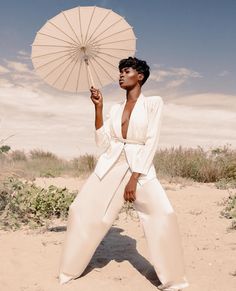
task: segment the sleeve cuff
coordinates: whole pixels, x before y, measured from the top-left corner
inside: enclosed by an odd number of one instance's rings
[[[96,129],[95,130],[96,135],[97,134],[102,133],[106,130],[104,130],[104,126],[103,124],[100,128]]]
[[[143,169],[139,168],[132,168],[132,172],[136,172],[141,174],[146,175],[148,174],[148,170]]]

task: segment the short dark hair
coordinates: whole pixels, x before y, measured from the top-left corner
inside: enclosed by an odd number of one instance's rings
[[[131,67],[137,71],[139,72],[137,73],[143,73],[144,77],[142,81],[142,85],[145,83],[148,78],[150,74],[150,68],[147,64],[146,61],[138,59],[139,58],[133,57],[128,57],[128,58],[120,60],[119,64],[119,68],[120,72],[123,68],[127,67]]]

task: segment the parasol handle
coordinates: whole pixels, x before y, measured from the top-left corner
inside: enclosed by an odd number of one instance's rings
[[[88,75],[89,77],[90,87],[93,86],[94,88],[94,82],[91,72],[90,67],[88,61],[88,59],[85,59],[85,62],[87,66]]]

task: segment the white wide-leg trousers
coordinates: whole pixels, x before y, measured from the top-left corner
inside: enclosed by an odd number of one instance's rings
[[[79,193],[71,205],[69,211],[66,234],[62,252],[59,274],[76,278],[80,276],[86,268],[97,248],[117,217],[124,203],[124,188],[132,175],[123,150],[118,160],[104,177],[101,181],[94,172],[89,176],[83,185]],[[141,184],[137,183],[136,198],[134,202],[134,206],[139,216],[149,248],[150,260],[164,289],[166,287],[176,290],[190,286],[185,275],[184,259],[181,239],[176,215],[164,190],[157,177],[148,179]]]

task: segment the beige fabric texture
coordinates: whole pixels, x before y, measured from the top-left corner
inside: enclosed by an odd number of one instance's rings
[[[61,256],[61,260],[59,274],[63,274],[77,279],[83,272],[87,266],[100,243],[112,225],[123,205],[124,201],[123,195],[125,187],[132,173],[123,150],[117,161],[104,177],[101,181],[93,171],[83,185],[79,193],[70,207],[66,234]],[[157,177],[150,176],[146,176],[144,182],[144,176],[142,184],[137,183],[136,198],[134,202],[134,206],[139,216],[147,242],[149,250],[151,264],[153,265],[159,279],[162,283],[162,290],[176,290],[190,286],[185,274],[184,256],[177,218],[173,208],[164,190]]]

